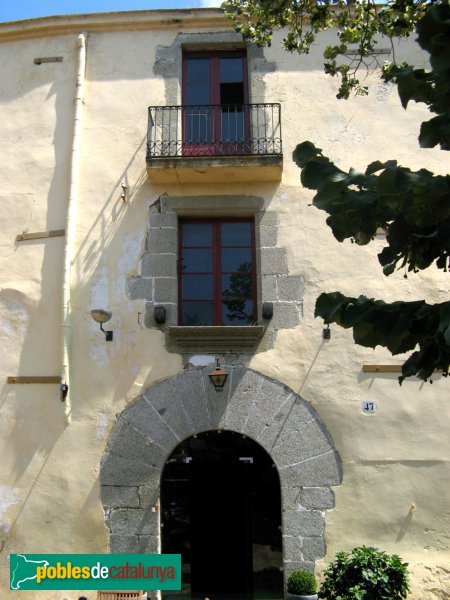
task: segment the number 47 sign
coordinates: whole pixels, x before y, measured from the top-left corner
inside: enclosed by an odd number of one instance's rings
[[[364,400],[362,403],[362,412],[366,414],[373,414],[375,413],[377,409],[377,405],[375,401]]]

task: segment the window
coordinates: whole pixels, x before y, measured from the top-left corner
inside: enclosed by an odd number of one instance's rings
[[[255,258],[254,225],[252,219],[200,219],[180,221],[179,234],[179,324],[186,326],[237,325],[252,325],[256,320],[255,283]]]
[[[184,155],[207,155],[220,153],[227,154],[245,151],[248,138],[249,121],[245,106],[248,102],[246,63],[245,52],[212,52],[207,54],[185,54],[183,65],[183,147]]]

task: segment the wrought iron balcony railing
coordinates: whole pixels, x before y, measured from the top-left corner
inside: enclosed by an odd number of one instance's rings
[[[281,109],[278,103],[264,104],[214,105],[154,106],[148,109],[147,159],[169,157],[194,157],[250,155],[282,155],[281,120]]]

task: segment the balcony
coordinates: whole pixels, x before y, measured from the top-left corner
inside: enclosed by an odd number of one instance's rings
[[[148,109],[147,167],[149,179],[155,183],[205,183],[267,181],[280,181],[282,172],[281,104],[265,104],[155,106]]]

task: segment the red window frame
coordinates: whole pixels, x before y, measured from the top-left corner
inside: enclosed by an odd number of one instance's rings
[[[190,58],[210,58],[210,105],[217,107],[210,110],[210,118],[212,123],[211,134],[212,138],[211,143],[190,143],[186,141],[186,114],[183,109],[182,125],[183,155],[211,155],[216,154],[215,150],[219,150],[218,154],[243,154],[248,145],[248,141],[250,137],[249,111],[243,108],[243,131],[244,139],[240,144],[223,142],[221,138],[222,118],[220,91],[220,58],[242,57],[243,79],[243,102],[244,106],[249,104],[247,58],[245,50],[230,51],[190,52],[183,53],[182,82],[182,106],[190,105],[187,98],[187,63]]]
[[[252,294],[248,299],[252,301],[253,305],[252,318],[251,325],[257,322],[257,296],[255,232],[254,219],[250,218],[231,218],[221,217],[219,218],[185,218],[179,220],[178,259],[178,323],[183,326],[183,299],[182,295],[183,281],[183,225],[192,223],[207,224],[212,224],[212,258],[213,294],[213,321],[212,326],[220,326],[224,325],[222,317],[222,305],[224,298],[222,291],[222,276],[232,274],[237,272],[225,271],[222,270],[221,258],[221,252],[222,248],[246,248],[249,246],[238,245],[234,246],[229,244],[222,245],[221,236],[221,225],[225,223],[249,223],[251,226],[251,237],[250,244],[252,264]],[[226,326],[243,326],[243,322],[234,324],[226,324]],[[205,246],[190,246],[185,249],[205,248]],[[198,273],[190,272],[189,275],[202,274],[206,274],[203,271]],[[205,299],[194,299],[190,298],[189,301],[201,301]]]

